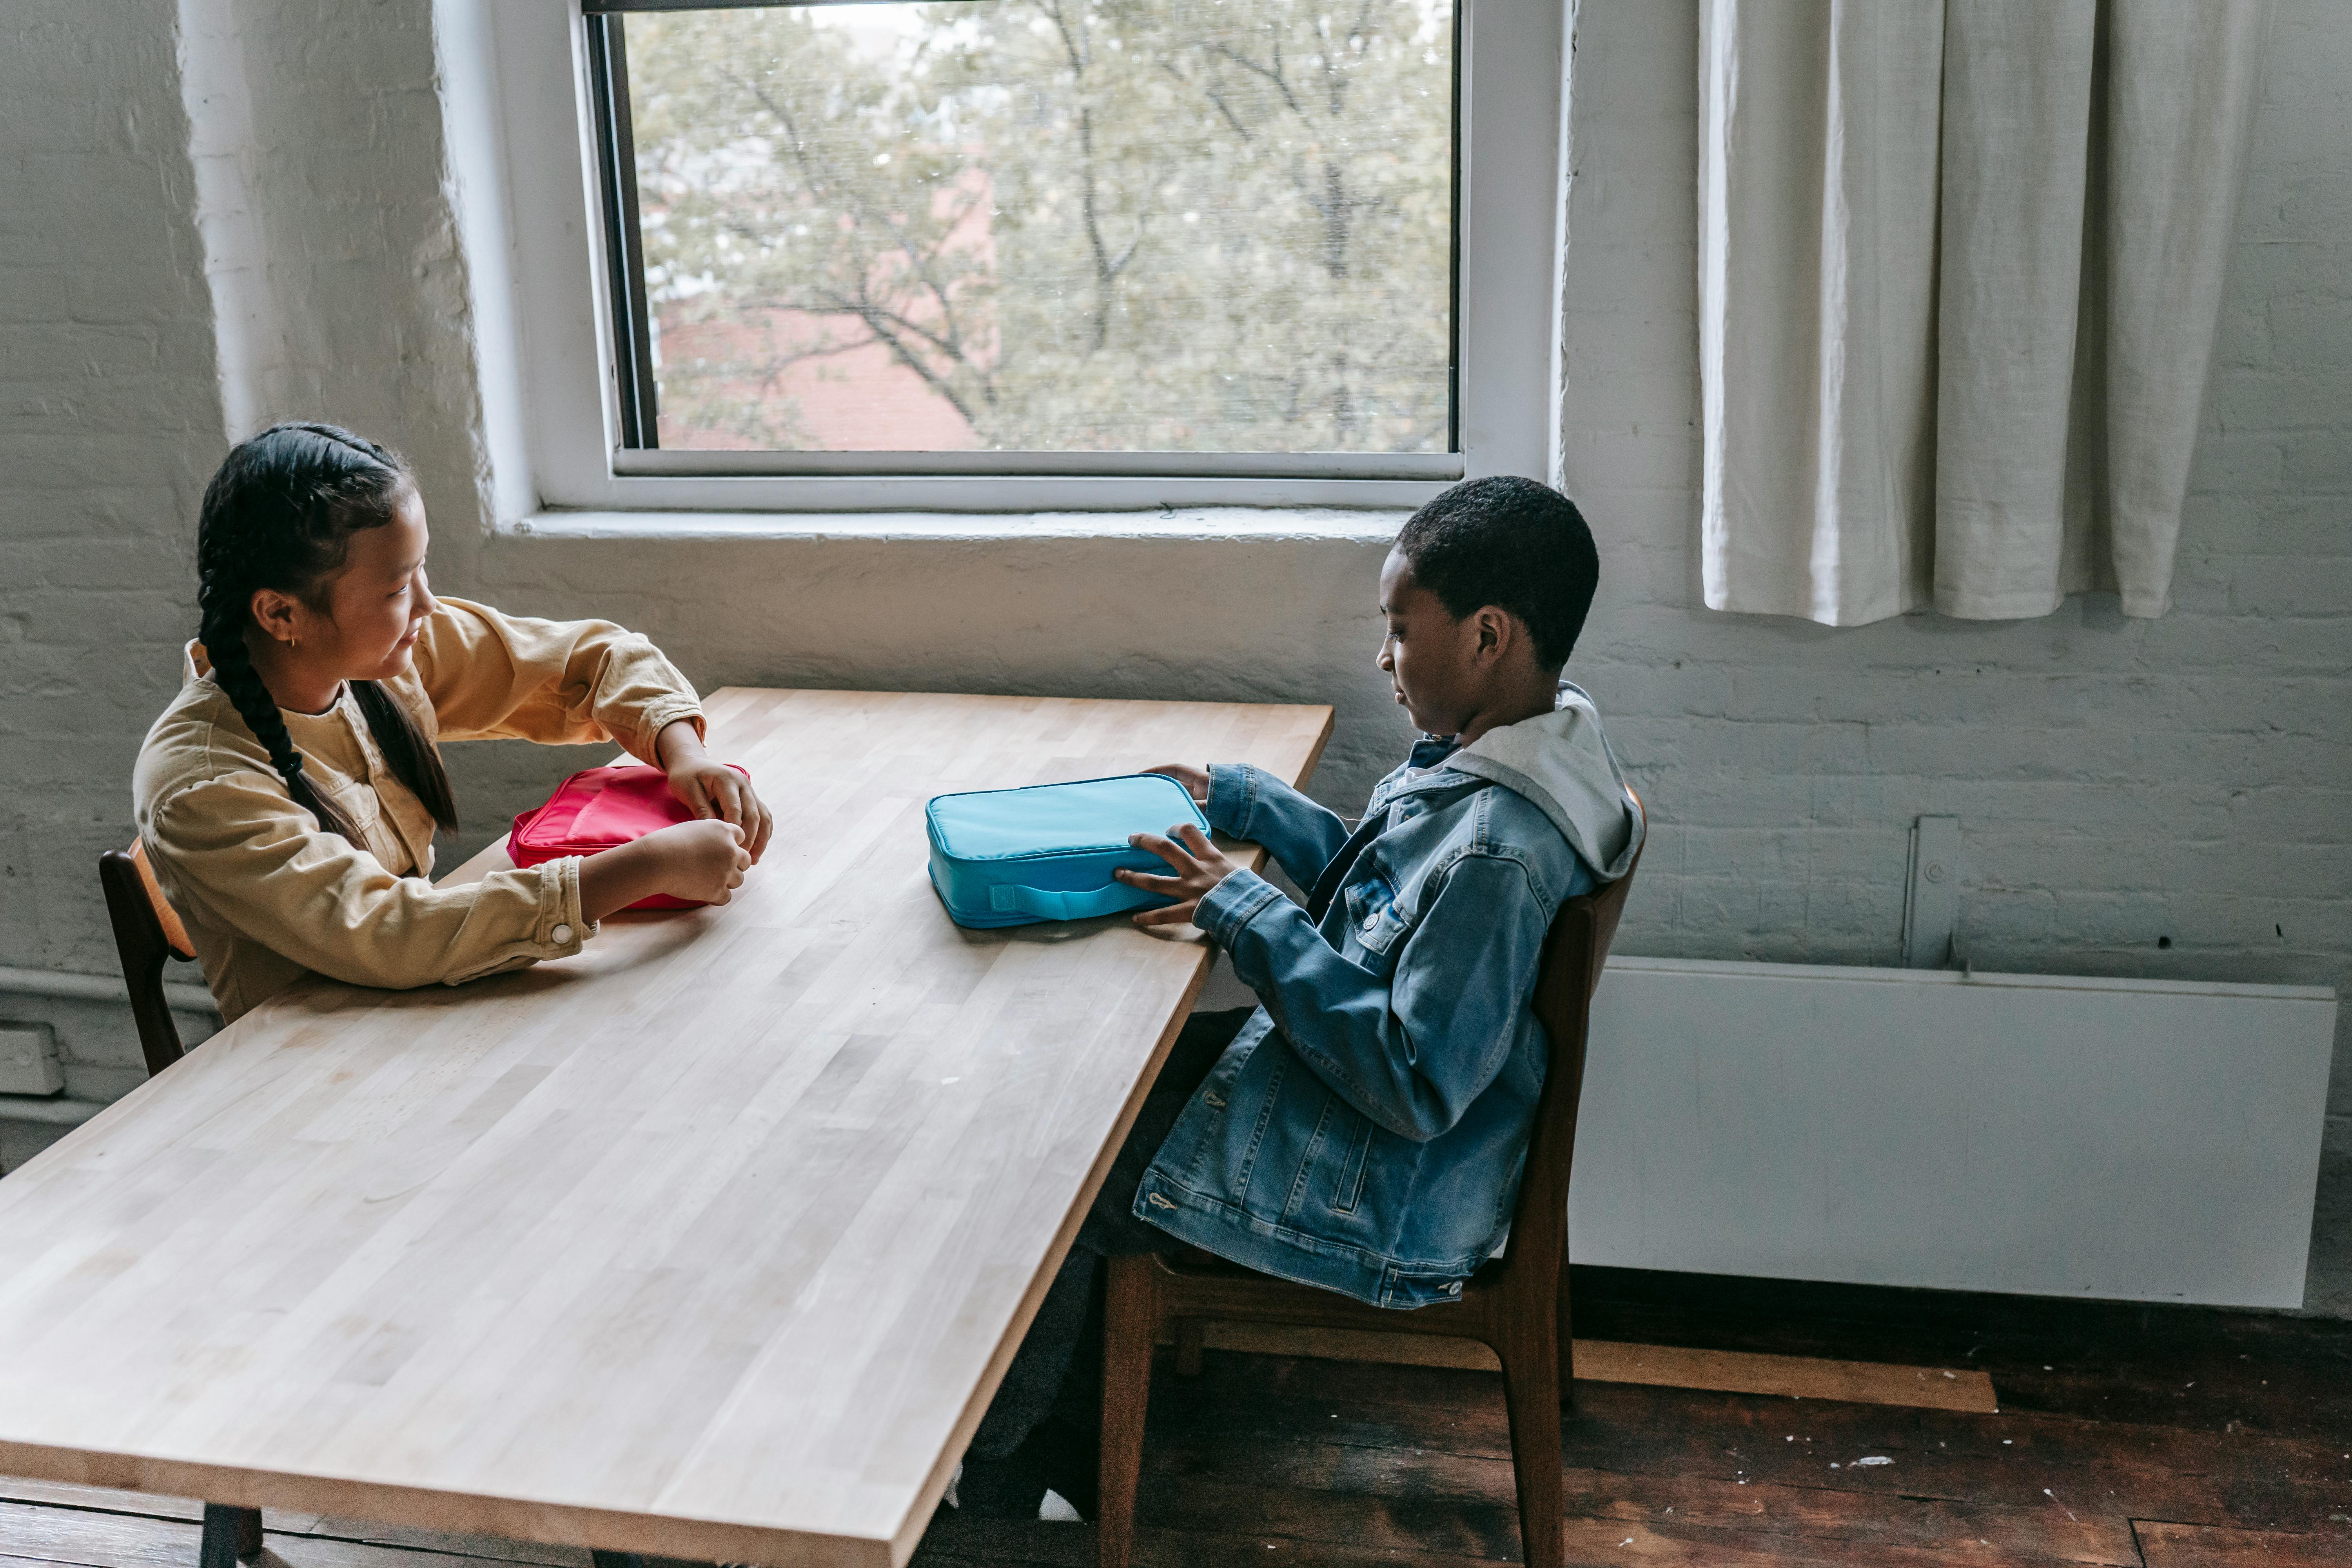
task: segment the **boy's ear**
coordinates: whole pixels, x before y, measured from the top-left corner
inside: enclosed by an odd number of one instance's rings
[[[1488,605],[1474,612],[1471,618],[1476,628],[1477,636],[1474,657],[1482,667],[1500,663],[1507,655],[1513,644],[1527,635],[1509,612],[1497,605]]]

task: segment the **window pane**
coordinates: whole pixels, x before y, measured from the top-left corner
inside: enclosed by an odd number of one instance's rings
[[[817,450],[1105,450],[1443,452],[1451,441],[1453,24],[1451,0],[968,0],[964,3],[835,5],[631,16],[625,36],[664,447]]]

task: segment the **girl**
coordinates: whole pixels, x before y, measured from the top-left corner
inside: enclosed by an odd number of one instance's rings
[[[696,691],[647,640],[608,623],[532,621],[429,592],[425,510],[404,461],[389,450],[329,424],[280,424],[236,447],[205,490],[198,536],[200,635],[187,648],[182,691],[148,732],[133,774],[136,823],[160,884],[186,927],[226,1019],[233,1020],[310,971],[386,988],[461,981],[578,952],[604,915],[656,893],[722,904],[767,846],[772,818],[742,776],[708,756]],[[465,886],[433,886],[433,834],[456,823],[437,740],[513,736],[547,743],[615,742],[658,767],[698,818],[601,855],[492,873]]]

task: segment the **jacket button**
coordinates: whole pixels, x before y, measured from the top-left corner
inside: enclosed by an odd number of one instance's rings
[[[573,934],[572,926],[568,923],[558,923],[550,933],[550,940],[553,944],[560,945],[569,943]]]
[[[1447,1294],[1458,1297],[1462,1292],[1463,1287],[1461,1282],[1457,1280],[1449,1284],[1447,1288]]]

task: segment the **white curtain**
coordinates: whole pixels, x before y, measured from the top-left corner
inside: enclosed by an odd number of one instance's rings
[[[2163,614],[2250,130],[2269,0],[1700,0],[1699,283],[1703,415],[1703,582],[1708,606],[1853,626],[1927,606],[1969,619],[2040,616],[2084,588],[2118,591],[2126,615]]]

